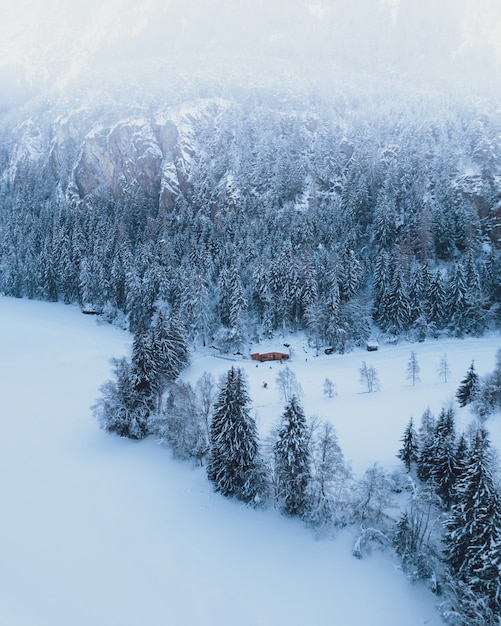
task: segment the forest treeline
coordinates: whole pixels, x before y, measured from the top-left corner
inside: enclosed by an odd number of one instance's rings
[[[84,139],[95,127],[109,128],[126,117],[127,106],[87,111],[86,122],[65,139],[56,168],[53,152],[56,113],[47,102],[34,106],[2,121],[0,209],[0,292],[14,296],[76,303],[134,331],[149,327],[160,302],[182,321],[190,345],[214,344],[223,350],[236,350],[266,334],[284,330],[305,330],[313,343],[342,351],[364,341],[377,328],[386,335],[406,335],[419,340],[445,332],[455,335],[480,334],[501,321],[501,251],[499,245],[501,186],[501,122],[499,110],[491,103],[412,97],[403,102],[340,93],[334,98],[291,95],[248,90],[207,101],[188,116],[190,128],[183,137],[187,176],[170,192],[168,209],[160,202],[161,180],[145,188],[140,182],[144,165],[139,158],[124,162],[119,191],[104,187],[87,194],[77,193],[74,178]],[[23,114],[33,127],[29,147],[20,145]],[[130,115],[152,116],[160,105],[149,103],[144,110],[132,109]]]

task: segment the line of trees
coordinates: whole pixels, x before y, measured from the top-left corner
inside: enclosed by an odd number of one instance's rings
[[[112,361],[114,378],[101,386],[101,396],[93,406],[94,413],[103,429],[133,439],[143,439],[150,431],[149,420],[159,413],[162,397],[169,383],[173,383],[187,364],[190,358],[184,337],[183,328],[178,318],[172,315],[167,315],[161,309],[156,312],[149,330],[139,327],[134,336],[130,361],[124,357]]]
[[[458,434],[455,423],[455,412],[451,406],[443,409],[436,420],[429,410],[422,415],[420,429],[416,431],[411,417],[402,437],[402,448],[397,452],[409,475],[411,496],[408,505],[396,525],[393,542],[406,570],[410,576],[432,580],[435,591],[444,596],[443,607],[444,615],[449,623],[465,626],[496,625],[501,618],[501,494],[499,490],[499,467],[484,424],[486,404],[497,410],[501,409],[499,378],[501,370],[501,351],[498,351],[494,372],[481,379],[476,375],[473,362],[455,394],[461,406],[471,404],[474,412],[481,417],[466,433]],[[495,405],[489,405],[492,396],[493,380],[497,388]]]

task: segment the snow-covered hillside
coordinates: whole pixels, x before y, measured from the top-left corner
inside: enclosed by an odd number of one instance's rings
[[[2,420],[0,490],[2,494],[0,584],[0,623],[18,626],[114,626],[175,624],[221,626],[341,623],[345,626],[440,625],[434,597],[418,585],[410,586],[390,557],[378,553],[360,562],[350,555],[351,536],[342,534],[334,540],[317,540],[299,522],[284,518],[274,511],[254,511],[214,494],[202,470],[174,462],[167,451],[150,439],[137,444],[100,432],[89,409],[109,371],[108,358],[129,352],[131,336],[83,315],[74,307],[0,298]],[[409,346],[388,347],[370,355],[363,352],[322,358],[296,353],[290,363],[302,385],[307,413],[315,412],[334,421],[345,453],[357,472],[375,460],[392,464],[398,440],[410,413],[417,415],[428,403],[435,410],[450,396],[473,357],[481,374],[491,368],[499,337],[479,340],[430,343],[414,346],[420,359],[422,383],[412,389],[404,379]],[[251,361],[241,361],[249,375],[251,392],[263,432],[282,409],[273,381],[280,364],[255,366]],[[366,395],[358,381],[358,365],[366,357],[379,369],[382,391]],[[219,358],[197,355],[185,376],[195,378],[204,370],[223,372],[231,363]],[[435,371],[435,363],[446,350],[453,370],[450,384],[440,383]],[[327,374],[337,384],[339,396],[330,400],[321,396],[321,382]]]

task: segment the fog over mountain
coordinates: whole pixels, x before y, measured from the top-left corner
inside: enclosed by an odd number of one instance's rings
[[[226,80],[237,77],[242,81],[276,81],[285,85],[294,78],[310,85],[328,85],[338,80],[340,72],[348,72],[354,81],[368,74],[397,75],[415,84],[430,80],[433,86],[459,84],[466,88],[478,89],[480,84],[492,86],[492,76],[501,58],[501,9],[496,0],[358,0],[348,3],[341,0],[275,0],[268,2],[257,0],[193,0],[173,1],[91,0],[79,4],[65,0],[51,0],[47,3],[26,0],[4,7],[0,31],[0,82],[3,101],[32,93],[28,88],[63,88],[78,82],[143,76],[160,64],[167,64],[170,72],[184,73],[190,77],[207,79],[207,73]]]

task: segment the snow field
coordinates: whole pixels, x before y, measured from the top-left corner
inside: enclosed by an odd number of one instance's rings
[[[2,500],[0,523],[0,625],[5,626],[123,626],[179,624],[189,626],[298,626],[336,623],[345,626],[438,626],[441,622],[434,607],[435,598],[419,585],[409,585],[389,556],[376,553],[360,562],[351,556],[352,536],[343,532],[334,540],[318,540],[296,520],[282,518],[275,510],[253,511],[213,493],[203,471],[172,460],[168,451],[149,439],[140,443],[119,439],[99,430],[89,408],[98,396],[98,388],[110,375],[109,358],[130,352],[131,336],[81,314],[75,307],[0,297],[0,393],[2,400],[0,451],[0,493]],[[411,346],[384,347],[377,353],[358,352],[340,356],[299,355],[300,343],[290,364],[304,390],[303,403],[307,414],[317,413],[335,424],[344,453],[358,474],[375,460],[385,466],[398,463],[395,457],[401,435],[411,413],[417,420],[427,404],[437,413],[445,399],[452,396],[473,357],[480,375],[492,369],[499,336],[479,340],[453,341],[415,345],[423,380],[412,389],[404,374]],[[245,359],[235,362],[246,370],[261,432],[265,434],[284,409],[274,382],[280,364],[260,365]],[[199,353],[184,376],[193,382],[206,370],[217,376],[228,369],[232,362]],[[358,381],[358,369],[364,359],[378,369],[382,391],[368,395]],[[448,353],[452,371],[450,384],[441,383],[435,371],[443,351]],[[337,384],[338,398],[324,398],[321,386],[326,375]],[[495,418],[488,422],[500,442]],[[461,421],[469,416],[461,410]]]
[[[422,414],[428,406],[436,416],[447,402],[455,402],[455,393],[473,358],[476,370],[481,376],[493,370],[496,352],[501,345],[499,333],[482,338],[444,339],[419,343],[403,342],[395,346],[382,345],[376,353],[360,349],[343,355],[336,354],[315,356],[315,350],[308,347],[302,337],[289,336],[277,342],[276,349],[283,349],[283,342],[291,345],[291,359],[287,362],[259,363],[236,356],[233,365],[241,366],[248,374],[250,393],[261,434],[265,436],[280,417],[284,408],[275,380],[280,368],[287,367],[294,372],[303,392],[301,400],[307,416],[315,415],[332,422],[336,429],[345,458],[350,462],[356,475],[360,475],[375,462],[389,470],[402,466],[396,455],[400,446],[400,439],[409,420],[413,416],[416,430],[419,426]],[[182,377],[195,381],[205,371],[211,371],[216,379],[232,365],[228,360],[205,355],[193,357],[191,366]],[[361,381],[359,371],[363,361],[376,368],[381,390],[370,393]],[[421,380],[413,386],[406,373],[411,351],[415,352],[420,369],[419,376]],[[501,450],[501,416],[493,416],[487,423],[494,444]],[[465,429],[474,417],[468,407],[461,409],[456,406],[458,430]],[[446,354],[451,371],[446,384],[437,372],[440,360]],[[326,377],[336,384],[337,397],[329,398],[323,394],[323,384]],[[267,382],[268,387],[264,389],[263,382]]]

